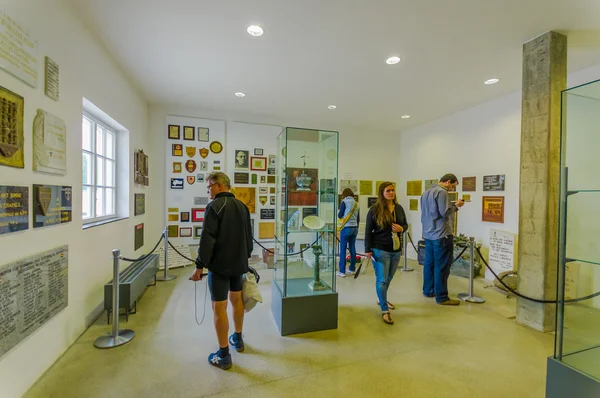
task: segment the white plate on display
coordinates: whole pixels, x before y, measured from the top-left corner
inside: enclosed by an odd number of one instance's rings
[[[317,216],[311,215],[312,216],[308,216],[303,219],[303,225],[307,228],[311,229],[312,230],[317,230],[322,229],[325,225],[325,221],[321,218]]]

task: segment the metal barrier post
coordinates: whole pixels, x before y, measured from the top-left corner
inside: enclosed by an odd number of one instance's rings
[[[409,272],[414,271],[414,269],[407,266],[408,260],[407,254],[408,244],[408,231],[404,231],[403,236],[403,255],[404,259],[403,260],[403,267],[399,269],[401,270],[399,271],[405,272]]]
[[[169,246],[168,241],[168,227],[165,227],[163,234],[164,234],[164,274],[161,276],[157,276],[156,279],[158,281],[168,281],[176,279],[176,276],[172,276],[168,275],[168,250]]]
[[[94,345],[97,348],[113,348],[127,343],[132,340],[135,335],[134,331],[127,329],[119,330],[119,288],[120,284],[119,275],[119,270],[120,250],[116,249],[112,251],[113,255],[113,270],[112,303],[112,313],[113,317],[112,322],[112,333],[107,336],[100,336],[95,340]]]
[[[461,293],[457,296],[460,299],[467,302],[478,303],[483,303],[486,301],[481,297],[475,296],[473,295],[474,271],[474,253],[475,241],[474,237],[469,237],[469,251],[470,255],[469,268],[470,266],[469,275],[469,293]]]

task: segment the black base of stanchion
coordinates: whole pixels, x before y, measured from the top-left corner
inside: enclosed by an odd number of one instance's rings
[[[135,334],[134,330],[123,329],[118,331],[118,335],[115,337],[111,335],[103,336],[99,337],[95,340],[94,345],[96,348],[105,349],[117,347],[126,344],[134,338]]]

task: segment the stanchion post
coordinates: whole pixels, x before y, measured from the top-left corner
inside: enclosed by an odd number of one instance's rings
[[[95,347],[103,349],[108,348],[113,348],[127,343],[132,340],[135,335],[134,331],[127,329],[119,330],[119,308],[120,264],[120,250],[116,249],[112,251],[113,257],[113,275],[112,298],[112,333],[107,336],[101,336],[96,339],[94,343]]]
[[[401,270],[399,271],[405,272],[409,272],[414,271],[414,269],[407,266],[408,260],[407,254],[408,246],[408,231],[404,231],[403,234],[403,267],[399,269]]]
[[[483,303],[486,301],[481,297],[475,296],[473,295],[474,273],[474,255],[475,241],[474,237],[469,237],[469,251],[470,255],[469,268],[469,293],[459,293],[458,298],[466,302],[479,303]]]
[[[158,281],[168,281],[173,280],[177,277],[175,276],[171,275],[168,275],[168,250],[169,246],[168,241],[168,227],[165,227],[164,232],[163,230],[164,238],[164,274],[161,276],[157,276],[156,279]]]

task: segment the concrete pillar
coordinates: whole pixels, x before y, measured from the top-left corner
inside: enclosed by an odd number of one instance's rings
[[[521,141],[518,264],[518,290],[527,296],[546,299],[556,299],[558,237],[558,225],[559,215],[558,208],[559,190],[561,91],[566,88],[567,52],[567,37],[552,31],[523,44],[522,126]],[[517,322],[544,332],[553,330],[555,326],[555,304],[540,304],[519,298],[517,302]]]

